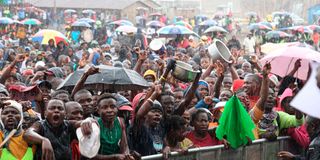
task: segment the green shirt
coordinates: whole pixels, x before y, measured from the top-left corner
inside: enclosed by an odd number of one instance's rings
[[[101,145],[99,150],[99,154],[104,155],[119,154],[120,152],[120,143],[122,135],[122,129],[120,123],[119,118],[115,118],[113,127],[110,129],[105,127],[101,118],[100,119],[99,117],[98,122],[100,126],[100,141]]]

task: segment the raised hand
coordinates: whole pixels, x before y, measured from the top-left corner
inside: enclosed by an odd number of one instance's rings
[[[25,57],[23,54],[17,54],[14,61],[16,62],[20,62],[24,61]]]
[[[86,72],[87,75],[93,75],[97,73],[99,73],[99,68],[96,68],[93,66],[89,68]]]
[[[301,66],[301,59],[297,59],[294,65],[294,69],[296,69],[296,70],[300,68]]]
[[[264,66],[262,72],[262,74],[265,78],[266,77],[270,74],[271,70],[271,66],[270,62],[267,62]]]

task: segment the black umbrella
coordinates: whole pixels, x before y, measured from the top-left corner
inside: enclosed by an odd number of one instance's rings
[[[136,71],[128,69],[108,66],[104,66],[100,65],[102,66],[98,66],[99,70],[100,73],[95,74],[88,77],[85,83],[84,88],[97,91],[104,91],[108,90],[111,91],[134,90],[139,90],[144,89],[149,87],[149,85],[147,81],[139,74]],[[59,85],[58,89],[61,89],[72,90],[73,88],[84,73],[87,70],[81,69],[76,71],[70,75]]]

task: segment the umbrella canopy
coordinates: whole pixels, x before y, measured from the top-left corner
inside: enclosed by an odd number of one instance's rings
[[[72,9],[67,9],[63,12],[66,13],[76,13],[76,11]]]
[[[266,33],[266,37],[269,39],[274,38],[280,38],[289,37],[293,36],[282,31],[270,31]]]
[[[206,20],[200,23],[199,25],[202,26],[216,26],[218,23],[214,20],[209,20],[211,19],[207,20]]]
[[[261,52],[263,52],[265,54],[269,54],[278,49],[285,47],[295,46],[302,47],[300,46],[305,46],[311,49],[313,48],[313,47],[307,44],[298,42],[292,42],[288,43],[267,43],[261,46]]]
[[[95,20],[94,20],[90,18],[82,18],[77,20],[80,21],[90,23],[95,23]]]
[[[35,19],[24,19],[26,20],[20,21],[25,25],[41,25],[42,24],[39,20]]]
[[[272,67],[271,72],[278,75],[282,77],[286,76],[289,72],[293,70],[295,61],[299,59],[301,59],[301,66],[294,76],[295,77],[306,81],[309,67],[309,62],[313,61],[320,62],[320,54],[317,52],[307,47],[289,46],[291,47],[284,47],[274,51],[266,56],[259,61],[264,65],[268,62],[270,62]]]
[[[320,26],[318,25],[308,25],[310,26],[306,26],[313,31],[316,30],[316,31],[320,31]]]
[[[13,24],[23,24],[21,22],[17,20],[13,20]]]
[[[257,16],[257,13],[252,11],[251,12],[247,12],[246,15],[249,16]]]
[[[273,28],[272,24],[268,22],[259,22],[259,24],[262,24],[268,26],[268,27]]]
[[[148,88],[149,86],[148,82],[138,73],[136,71],[123,68],[114,67],[101,65],[102,66],[98,66],[100,73],[99,73],[89,76],[85,83],[84,87],[89,89],[93,89],[98,91],[113,90],[111,91],[132,90],[138,90]],[[85,72],[84,68],[76,71],[70,75],[59,85],[58,89],[63,89],[72,90],[73,88],[84,73]]]
[[[193,27],[188,23],[183,21],[179,21],[174,24],[176,25],[185,26],[186,27],[191,30],[192,30]]]
[[[119,32],[132,33],[136,33],[137,32],[137,28],[133,26],[120,26],[114,31]]]
[[[223,28],[219,26],[211,26],[213,27],[208,27],[210,28],[206,29],[204,33],[218,32],[222,32],[226,33],[229,31],[227,31]]]
[[[127,20],[116,20],[118,21],[114,21],[108,24],[123,26],[122,25],[134,26],[133,23]]]
[[[83,10],[82,13],[87,14],[95,14],[96,12],[92,10]]]
[[[148,16],[162,16],[162,14],[157,12],[158,13],[152,13]]]
[[[88,27],[88,28],[92,26],[88,23],[84,21],[78,21],[74,22],[71,26],[74,27]]]
[[[10,18],[6,17],[1,17],[0,20],[0,24],[12,24],[13,22],[14,21]]]
[[[163,36],[170,35],[194,35],[198,37],[199,37],[196,33],[186,27],[178,25],[170,25],[163,27],[158,30],[157,32],[160,36],[163,35],[161,36],[165,35]]]
[[[68,40],[66,36],[60,32],[53,30],[48,29],[44,29],[39,31],[34,35],[33,34],[32,41],[37,42],[41,44],[48,44],[48,41],[51,39],[53,39],[55,42],[57,44],[62,41],[63,42],[66,44],[68,44],[69,41]]]
[[[271,28],[263,24],[257,23],[252,23],[254,24],[250,24],[248,28],[250,29],[248,30],[273,30]]]
[[[165,24],[159,21],[151,21],[149,22],[145,25],[152,27],[164,27],[165,25]]]
[[[302,89],[298,93],[291,102],[290,105],[304,113],[313,117],[316,118],[320,119],[319,104],[320,95],[319,92],[319,88],[317,85],[317,75],[319,67],[319,63],[312,63],[311,65],[312,71],[309,79]]]
[[[293,27],[283,28],[279,29],[282,30],[291,30],[303,33],[310,33],[310,34],[314,32],[308,27],[306,26],[291,26]]]

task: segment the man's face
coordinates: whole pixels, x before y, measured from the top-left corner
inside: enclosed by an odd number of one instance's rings
[[[248,73],[251,72],[251,64],[247,62],[246,62],[242,64],[242,69],[243,71]]]
[[[231,77],[225,77],[223,80],[223,87],[227,89],[231,89],[233,82]]]
[[[155,126],[159,124],[162,117],[162,112],[160,110],[156,109],[153,109],[149,111],[146,116],[146,122],[148,122],[151,126]]]
[[[84,111],[84,117],[86,118],[88,117],[95,112],[95,108],[93,106],[93,99],[91,94],[89,93],[83,93],[81,94],[80,94],[76,96],[75,97],[75,101],[79,103],[82,107]]]
[[[69,120],[75,120],[79,121],[83,119],[83,110],[80,104],[78,103],[70,103],[72,104],[67,104],[71,106],[66,106],[66,118]]]
[[[175,102],[175,106],[178,106],[183,99],[183,92],[181,91],[176,91],[178,92],[174,92]]]
[[[258,84],[254,81],[252,76],[246,76],[244,79],[244,83],[243,87],[245,91],[247,94],[247,95],[251,96],[249,95],[254,95],[256,90],[257,90],[258,86]]]
[[[173,96],[165,95],[161,97],[161,104],[165,110],[165,114],[166,113],[169,115],[173,114],[174,108],[175,100]]]
[[[212,77],[206,77],[205,80],[209,85],[209,88],[213,88],[215,84],[216,79]]]
[[[5,107],[2,112],[1,119],[4,125],[6,130],[11,131],[13,129],[17,128],[18,125],[21,119],[21,116],[18,110],[13,107]]]
[[[98,106],[99,110],[99,114],[103,121],[105,122],[112,123],[116,117],[118,110],[116,104],[116,100],[115,100],[111,98],[107,98],[109,99],[104,99],[99,102]]]
[[[62,124],[64,119],[65,119],[65,108],[64,103],[60,100],[51,100],[47,105],[45,113],[46,118],[49,123],[54,127],[58,127]]]
[[[269,88],[269,92],[267,100],[265,104],[265,110],[267,110],[271,111],[273,107],[277,106],[276,105],[276,101],[275,92],[274,93],[273,89]]]
[[[11,76],[12,77],[10,77],[5,80],[5,85],[7,89],[10,85],[14,85],[17,81],[17,79]]]
[[[201,65],[202,69],[207,69],[209,65],[210,61],[209,63],[209,58],[202,58],[201,61]]]
[[[148,75],[143,78],[148,82],[154,82],[155,80],[153,76],[152,75]]]

